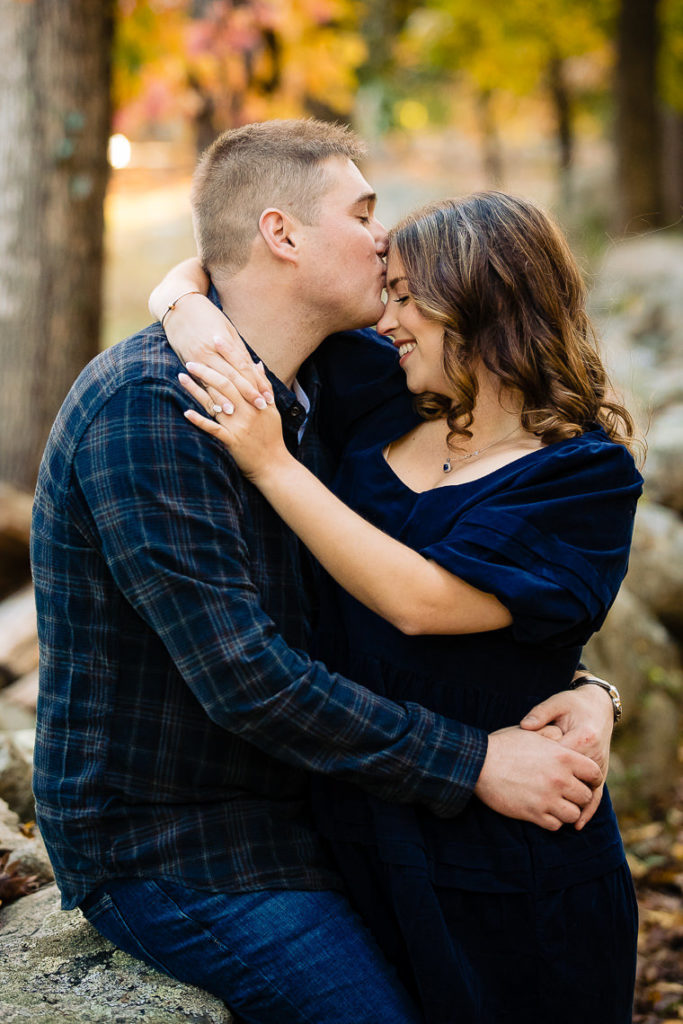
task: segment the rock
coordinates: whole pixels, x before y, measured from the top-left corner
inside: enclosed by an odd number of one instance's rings
[[[586,647],[584,660],[596,674],[612,680],[621,692],[624,703],[623,724],[615,731],[609,785],[617,811],[630,812],[647,809],[653,802],[665,805],[681,772],[678,753],[683,675],[677,646],[663,625],[654,617],[645,604],[628,589],[623,587],[601,630]]]
[[[233,1019],[224,1004],[212,995],[169,978],[118,950],[95,931],[78,910],[66,913],[59,910],[59,893],[53,884],[0,910],[3,956],[0,968],[0,1018],[4,1024],[161,1024],[227,1024]]]
[[[36,831],[35,835],[27,838],[20,834],[24,842],[17,843],[7,859],[5,868],[8,872],[33,877],[39,883],[43,885],[54,881],[54,873],[44,844],[41,835]]]
[[[42,884],[54,881],[54,876],[48,855],[40,834],[34,826],[32,833],[27,834],[21,831],[18,815],[10,809],[5,801],[0,800],[0,853],[10,853],[5,866],[8,871],[27,876],[34,876]]]
[[[28,728],[20,730],[14,732],[12,736],[14,743],[23,755],[32,763],[33,759],[35,743],[35,728]]]
[[[12,811],[4,800],[0,799],[0,830],[4,828],[10,828],[18,830],[20,826],[18,815],[13,811]]]
[[[5,706],[10,705],[15,708],[25,711],[34,716],[36,711],[39,683],[39,672],[37,667],[29,673],[20,677],[5,687],[0,695]]]
[[[36,716],[35,712],[23,707],[19,703],[5,697],[6,689],[0,689],[0,733],[10,733],[14,734],[19,731],[23,731],[34,728]]]
[[[32,503],[33,499],[31,494],[21,491],[6,483],[0,481],[0,598],[11,591],[30,577],[29,558],[29,546]]]
[[[651,499],[683,514],[683,459],[680,455],[683,451],[683,402],[680,401],[667,407],[655,417],[647,436],[648,452],[644,470],[647,494]],[[678,372],[683,377],[683,368]]]
[[[683,401],[683,241],[675,233],[629,239],[611,247],[606,254],[591,293],[591,311],[598,325],[608,363],[617,384],[639,399],[647,409],[657,411],[676,401]]]
[[[32,789],[32,762],[13,740],[10,734],[0,735],[0,797],[25,821],[35,818],[35,807]]]
[[[665,628],[653,615],[643,601],[624,586],[621,590],[600,632],[591,639],[584,652],[584,661],[596,675],[612,679],[621,692],[624,702],[623,723],[627,724],[637,713],[641,699],[651,686],[660,686],[674,693],[680,692],[683,679],[680,660],[676,644]]]
[[[642,500],[639,505],[636,520],[628,574],[625,585],[632,592],[637,594],[668,627],[679,635],[683,635],[683,521],[676,513],[653,502]],[[683,468],[680,479],[683,485]]]
[[[25,675],[35,669],[38,665],[37,621],[33,586],[29,584],[5,600],[0,605],[0,675],[6,683]]]
[[[679,457],[683,447],[683,241],[678,234],[669,233],[626,240],[611,247],[605,257],[591,293],[590,307],[601,337],[604,356],[617,390],[624,394],[627,406],[634,415],[641,431],[647,434],[648,456],[643,471],[646,483],[646,493],[653,500],[678,511],[683,511],[683,460]]]

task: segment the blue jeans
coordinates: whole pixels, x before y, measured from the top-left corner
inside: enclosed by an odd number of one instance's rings
[[[243,1021],[259,1024],[416,1024],[421,1019],[393,970],[384,959],[366,928],[342,895],[328,891],[264,891],[245,893],[215,893],[193,889],[169,880],[119,879],[101,885],[82,905],[83,913],[102,935],[133,956],[178,979],[201,987],[222,999]]]

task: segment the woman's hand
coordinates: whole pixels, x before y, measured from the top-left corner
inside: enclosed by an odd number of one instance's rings
[[[254,385],[235,369],[229,366],[229,377],[204,364],[189,362],[186,367],[205,387],[201,386],[187,374],[179,374],[179,382],[207,412],[210,419],[191,409],[184,414],[188,420],[223,443],[230,452],[245,476],[257,484],[271,473],[277,473],[292,458],[284,443],[281,420],[261,362],[253,365],[253,377],[260,392],[267,391],[271,398],[263,399],[261,392],[251,404]]]
[[[253,360],[236,330],[229,320],[206,296],[210,282],[196,257],[185,261],[172,269],[150,295],[149,309],[162,323],[169,343],[184,364],[190,361],[202,363],[227,376],[234,369],[240,373],[246,384],[246,399],[253,403],[260,396],[268,401],[273,393],[267,378],[262,390],[256,380],[264,381],[255,374]]]

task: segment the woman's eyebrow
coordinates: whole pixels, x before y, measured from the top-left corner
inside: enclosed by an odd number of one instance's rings
[[[394,278],[388,282],[388,287],[392,289],[399,283],[402,281],[407,281],[406,275]]]

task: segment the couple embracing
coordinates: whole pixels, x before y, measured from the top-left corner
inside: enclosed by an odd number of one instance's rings
[[[36,492],[32,551],[42,655],[34,781],[40,823],[66,908],[78,906],[102,933],[131,954],[221,997],[239,1019],[255,1023],[363,1024],[630,1021],[637,923],[634,896],[615,819],[602,784],[619,695],[580,667],[581,647],[602,622],[625,573],[640,478],[629,452],[632,421],[610,393],[585,310],[581,278],[560,231],[529,202],[493,192],[432,204],[387,233],[375,217],[375,194],[356,166],[363,149],[352,132],[311,120],[249,125],[221,136],[200,160],[192,190],[199,258],[173,271],[151,298],[160,322],[97,357],[67,396],[49,439]]]

